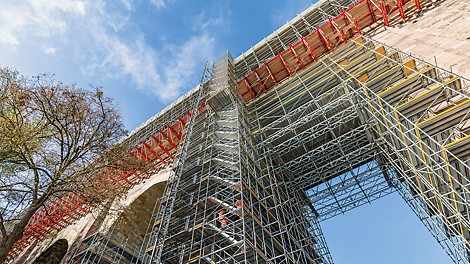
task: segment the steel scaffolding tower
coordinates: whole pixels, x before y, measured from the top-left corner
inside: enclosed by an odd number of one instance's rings
[[[308,220],[306,212],[308,204],[306,197],[295,199],[297,194],[289,193],[285,187],[278,185],[279,179],[274,177],[270,161],[260,157],[250,137],[250,127],[247,121],[247,111],[242,101],[235,93],[234,85],[233,60],[229,57],[214,64],[212,79],[208,84],[209,94],[205,103],[206,107],[200,112],[192,136],[188,142],[188,154],[185,167],[180,176],[180,183],[175,200],[174,212],[166,215],[170,220],[167,236],[157,237],[158,230],[154,227],[149,234],[147,251],[150,255],[148,262],[191,263],[279,263],[284,262],[293,263],[324,262],[315,249],[317,242],[313,234],[302,230],[315,230],[318,234],[322,234],[314,218]],[[155,215],[154,226],[160,225],[163,205]]]

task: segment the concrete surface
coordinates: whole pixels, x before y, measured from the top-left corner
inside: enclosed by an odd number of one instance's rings
[[[438,66],[445,69],[453,72],[466,78],[470,78],[470,0],[446,0],[441,2],[436,6],[405,23],[379,31],[373,38],[374,39],[424,60],[435,65],[436,59]]]

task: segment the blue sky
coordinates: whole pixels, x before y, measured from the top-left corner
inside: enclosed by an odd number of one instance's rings
[[[2,0],[2,6],[0,10],[0,65],[12,67],[27,75],[32,75],[44,72],[56,73],[57,79],[67,82],[76,82],[83,87],[91,83],[104,86],[104,91],[116,99],[124,115],[126,127],[131,130],[146,120],[180,95],[194,87],[198,83],[205,61],[216,58],[228,49],[235,57],[259,41],[299,12],[310,5],[310,1],[253,1],[243,0],[237,1],[215,0],[198,1],[184,0],[115,0],[111,1],[97,0],[22,0]]]
[[[156,113],[180,95],[197,85],[206,60],[212,60],[228,50],[236,57],[309,6],[313,1],[274,0],[264,1],[232,0],[209,0],[203,1],[179,0],[115,0],[111,1],[97,0],[2,0],[0,11],[0,65],[14,68],[27,76],[45,72],[56,73],[57,79],[67,83],[75,82],[84,88],[91,83],[103,86],[106,93],[115,98],[122,113],[127,130],[133,129]],[[335,263],[452,263],[445,253],[400,198],[395,194],[324,222],[324,229]]]
[[[449,264],[453,263],[441,247],[397,192],[389,195],[340,215],[322,222],[321,225],[335,264],[346,264],[350,263],[371,264]]]

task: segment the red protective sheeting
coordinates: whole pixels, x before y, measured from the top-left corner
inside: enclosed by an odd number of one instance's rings
[[[236,88],[239,94],[245,101],[249,101],[305,67],[318,59],[357,34],[362,34],[362,29],[370,26],[381,19],[385,26],[389,26],[391,17],[398,13],[402,19],[405,19],[405,10],[421,9],[421,4],[419,0],[388,0],[384,1],[372,0],[361,0],[334,18],[330,18],[325,24],[316,26],[316,30],[305,36],[282,52],[277,55],[249,74],[238,81]]]
[[[12,259],[18,255],[35,240],[39,241],[44,239],[54,230],[59,230],[65,227],[75,220],[84,216],[94,206],[87,203],[85,197],[74,193],[70,193],[51,202],[44,208],[38,210],[29,222],[23,233],[23,237],[14,245],[13,249],[9,252],[8,259]],[[155,164],[158,167],[162,167],[172,162],[177,151],[177,147],[183,135],[183,130],[185,126],[191,118],[191,113],[187,112],[185,116],[179,118],[175,123],[167,125],[164,131],[160,130],[148,140],[142,142],[140,146],[136,146],[129,154]],[[101,175],[97,176],[97,180],[103,181],[103,187],[108,182],[119,186],[125,190],[140,182],[151,175],[142,171],[142,176],[135,170],[131,170],[126,173],[122,172],[118,173],[109,168],[105,175]]]

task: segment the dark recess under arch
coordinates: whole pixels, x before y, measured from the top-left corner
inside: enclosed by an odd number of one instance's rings
[[[65,239],[59,239],[42,253],[41,254],[33,263],[36,264],[59,264],[65,255],[68,249],[68,241]]]

